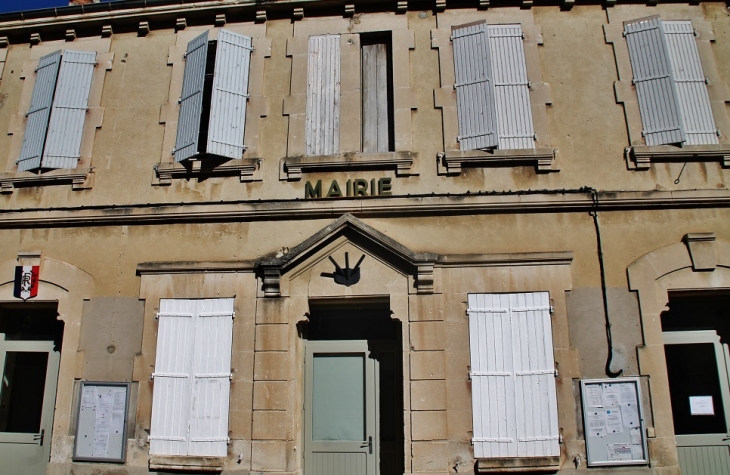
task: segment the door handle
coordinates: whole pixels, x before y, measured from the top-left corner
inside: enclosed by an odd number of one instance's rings
[[[369,451],[368,449],[369,454],[372,454],[373,452],[372,440],[372,436],[369,436],[367,442],[363,442],[363,443],[364,444],[359,447],[362,448],[368,447]]]
[[[33,436],[33,440],[35,441],[39,441],[40,442],[39,445],[42,446],[43,446],[44,441],[44,437],[45,429],[42,429],[40,434],[36,434]]]

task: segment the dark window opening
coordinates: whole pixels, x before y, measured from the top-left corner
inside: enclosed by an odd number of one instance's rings
[[[217,47],[217,41],[209,41],[207,49],[206,64],[203,91],[203,100],[200,124],[199,135],[198,150],[200,154],[207,154],[208,135],[209,121],[210,123],[211,104]]]
[[[362,92],[362,152],[368,153],[395,151],[394,138],[393,76],[392,51],[392,36],[390,32],[365,34],[360,36],[361,48]]]

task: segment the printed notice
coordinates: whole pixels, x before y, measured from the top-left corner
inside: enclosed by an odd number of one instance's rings
[[[607,447],[608,460],[611,461],[632,460],[632,448],[630,444],[620,443],[616,443],[614,444],[608,444]]]
[[[608,434],[623,433],[623,426],[621,413],[621,409],[611,409],[605,411],[606,417],[606,430]]]
[[[108,450],[109,434],[108,433],[104,434],[100,434],[95,437],[93,447],[93,456],[96,457],[106,458],[108,455]]]
[[[634,460],[643,460],[644,458],[643,445],[633,444],[631,446],[631,459]]]
[[[590,411],[587,418],[588,424],[588,431],[590,436],[597,437],[604,437],[607,435],[606,426],[606,416],[605,411]]]
[[[586,390],[587,404],[588,407],[603,407],[603,394],[601,384],[592,384],[585,386]]]
[[[637,428],[631,428],[630,430],[631,444],[642,444],[641,428],[639,427],[635,427]]]
[[[715,415],[713,404],[713,400],[712,396],[689,396],[690,408],[690,414],[694,416],[697,415]]]
[[[621,385],[617,384],[608,383],[603,385],[603,398],[604,406],[609,407],[613,407],[621,405],[621,398],[619,389]]]
[[[619,384],[620,392],[621,404],[626,405],[637,405],[636,387],[634,383],[623,383]]]
[[[624,427],[629,428],[640,427],[640,420],[638,410],[635,404],[622,404],[621,409],[623,424]]]
[[[85,386],[82,394],[81,409],[93,409],[96,407],[97,391],[97,387],[93,386]]]

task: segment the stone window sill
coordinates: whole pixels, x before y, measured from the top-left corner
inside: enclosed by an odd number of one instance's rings
[[[94,181],[94,172],[93,168],[77,168],[75,169],[64,169],[52,170],[41,173],[37,173],[29,171],[10,173],[3,173],[0,177],[0,192],[4,194],[14,193],[15,188],[34,186],[45,186],[67,184],[71,184],[73,190],[91,189]]]
[[[730,144],[720,144],[716,145],[689,145],[681,147],[669,145],[651,146],[645,146],[637,145],[626,148],[626,156],[629,168],[639,170],[649,169],[652,163],[659,162],[684,161],[720,161],[724,168],[730,168]]]
[[[180,456],[150,456],[149,465],[150,470],[166,470],[164,471],[174,470],[204,472],[222,472],[226,459],[225,457]]]
[[[523,472],[557,472],[560,468],[560,456],[553,457],[537,457],[515,458],[501,458],[477,459],[476,470],[477,473],[486,473]]]
[[[498,149],[487,151],[478,150],[458,151],[460,150],[442,152],[438,154],[438,169],[440,175],[455,175],[460,174],[464,166],[514,165],[535,164],[537,172],[552,172],[559,171],[556,164],[556,158],[557,150],[550,148],[538,148],[534,149],[522,149],[504,150]]]
[[[154,166],[153,185],[164,186],[170,185],[173,179],[180,179],[189,180],[195,178],[199,179],[211,177],[234,176],[239,176],[240,182],[260,181],[261,179],[258,175],[261,160],[256,158],[219,160],[212,158],[201,160],[189,160],[185,163],[180,162],[172,163],[160,163]]]
[[[408,152],[386,152],[382,153],[350,153],[322,156],[310,156],[288,157],[282,159],[280,170],[280,180],[296,181],[301,179],[303,173],[319,172],[337,170],[380,169],[395,169],[397,176],[407,176],[418,175],[415,165],[416,153]]]

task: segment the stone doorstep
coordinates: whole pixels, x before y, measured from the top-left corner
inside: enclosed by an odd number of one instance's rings
[[[208,472],[222,472],[227,457],[211,457],[189,456],[150,456],[149,465],[150,470],[184,470]]]
[[[556,473],[560,468],[560,456],[555,457],[503,458],[477,459],[476,469],[478,473],[511,472],[525,472]]]

